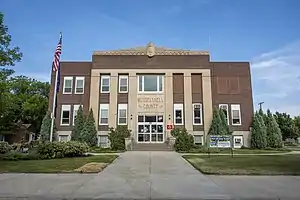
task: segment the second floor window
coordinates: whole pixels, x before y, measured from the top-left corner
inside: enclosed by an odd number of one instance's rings
[[[119,76],[119,93],[127,93],[128,91],[128,76],[124,75],[120,75],[122,76]]]
[[[75,88],[75,94],[83,94],[84,92],[84,77],[76,77]]]
[[[101,78],[101,93],[109,93],[110,91],[110,76],[108,75],[102,75]]]
[[[163,75],[139,75],[138,78],[138,91],[141,92],[149,93],[156,92],[163,92]]]
[[[72,92],[73,78],[74,77],[64,77],[63,93],[64,94],[71,94]]]

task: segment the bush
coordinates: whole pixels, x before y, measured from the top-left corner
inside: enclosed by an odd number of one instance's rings
[[[80,105],[75,118],[74,123],[74,127],[72,131],[71,138],[72,141],[81,141],[81,134],[84,127],[85,120],[85,116],[84,115],[82,106]]]
[[[10,161],[27,160],[36,160],[40,159],[40,156],[37,154],[28,154],[16,152],[10,152],[12,153],[4,154],[0,155],[0,160]]]
[[[122,151],[126,150],[125,143],[125,138],[131,137],[130,136],[132,131],[128,130],[127,126],[117,126],[117,128],[115,129],[111,127],[110,130],[110,134],[109,132],[108,138],[110,142],[111,150],[118,151]]]
[[[37,153],[44,159],[59,158],[68,157],[72,157],[81,156],[88,152],[89,150],[89,148],[87,144],[86,143],[82,143],[75,141],[70,141],[66,142],[46,142],[39,145]]]
[[[277,123],[274,117],[268,108],[267,113],[267,117],[264,119],[266,120],[265,122],[267,129],[267,146],[273,148],[282,148],[283,146],[282,136],[281,131],[278,124]]]
[[[251,134],[251,146],[252,148],[263,149],[267,147],[267,144],[266,127],[264,124],[263,117],[257,112],[256,112],[253,118]]]
[[[187,130],[184,128],[182,129],[176,128],[171,131],[171,135],[176,138],[174,146],[174,149],[177,151],[184,151],[186,152],[191,150],[194,146],[194,139],[192,135],[188,134]]]
[[[6,142],[2,142],[1,140],[0,145],[0,154],[4,154],[9,152],[11,150],[11,146]]]
[[[96,126],[94,118],[93,111],[91,108],[90,111],[86,120],[83,126],[82,130],[81,137],[80,137],[82,141],[87,143],[90,146],[96,146],[97,144],[97,133]]]

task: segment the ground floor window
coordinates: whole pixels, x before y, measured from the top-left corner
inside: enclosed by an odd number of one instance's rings
[[[5,141],[5,135],[0,135],[0,141]]]
[[[194,144],[197,145],[201,145],[202,147],[203,143],[203,135],[194,135]]]
[[[138,142],[153,143],[157,143],[164,142],[164,132],[163,115],[139,115],[138,118],[138,139],[137,137]]]
[[[59,142],[65,142],[69,141],[69,136],[67,135],[59,135],[59,136],[58,140],[59,138]]]
[[[241,148],[243,145],[243,136],[233,136],[233,141],[234,145],[233,143],[234,147],[235,148]]]
[[[98,138],[98,146],[100,146],[102,148],[108,148],[108,136],[106,135],[99,135]]]

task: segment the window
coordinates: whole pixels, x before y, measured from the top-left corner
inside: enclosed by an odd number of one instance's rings
[[[231,105],[232,119],[232,125],[241,125],[241,116],[240,105],[238,104],[233,104],[235,105]]]
[[[229,126],[229,124],[228,109],[228,104],[219,104],[219,109],[223,111],[226,117],[226,119]]]
[[[128,76],[124,75],[120,76],[119,77],[119,93],[127,93],[128,91]]]
[[[69,140],[69,136],[67,135],[59,135],[59,142],[68,142]]]
[[[162,92],[163,90],[163,75],[140,75],[139,77],[138,75],[138,80],[139,84],[138,86],[139,92]]]
[[[183,104],[174,104],[174,124],[177,125],[183,125]]]
[[[241,148],[243,145],[243,136],[233,136],[234,142],[234,148]]]
[[[0,141],[5,141],[5,135],[1,135],[0,133]]]
[[[81,105],[74,105],[73,110],[73,124],[74,126],[75,119],[80,106]],[[83,108],[82,104],[81,107]]]
[[[194,135],[194,144],[197,145],[203,145],[203,136],[201,135]]]
[[[195,103],[197,104],[193,104],[193,125],[202,125],[202,104],[200,103]]]
[[[118,107],[118,125],[127,125],[127,104],[119,104]]]
[[[84,77],[76,77],[75,86],[75,94],[83,94],[84,92]]]
[[[99,135],[98,138],[98,143],[99,141],[98,145],[102,148],[108,148],[108,136],[106,135]]]
[[[71,106],[69,105],[62,105],[61,110],[61,125],[70,125],[70,114]]]
[[[108,125],[109,108],[109,104],[100,104],[100,110],[99,114],[100,112],[99,123],[101,125]]]
[[[63,94],[71,94],[72,92],[73,78],[74,77],[64,77],[64,81]]]
[[[104,75],[106,76],[101,76],[101,93],[109,93],[110,91],[110,76],[108,75]]]

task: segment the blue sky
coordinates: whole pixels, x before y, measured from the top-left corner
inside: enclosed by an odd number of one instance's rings
[[[95,50],[118,49],[146,45],[150,40],[156,45],[165,47],[204,50],[210,50],[212,61],[250,61],[251,65],[254,102],[256,108],[259,101],[265,101],[264,107],[273,110],[286,111],[293,115],[300,114],[300,106],[299,102],[300,90],[300,1],[296,0],[163,0],[126,0],[92,0],[86,1],[80,0],[65,1],[53,0],[49,1],[33,0],[1,0],[1,10],[5,16],[5,23],[8,27],[14,43],[20,47],[24,55],[23,60],[14,67],[17,73],[48,81],[50,76],[51,64],[54,50],[58,41],[59,31],[63,31],[63,49],[62,60],[71,60],[82,61],[91,60],[91,54]]]

